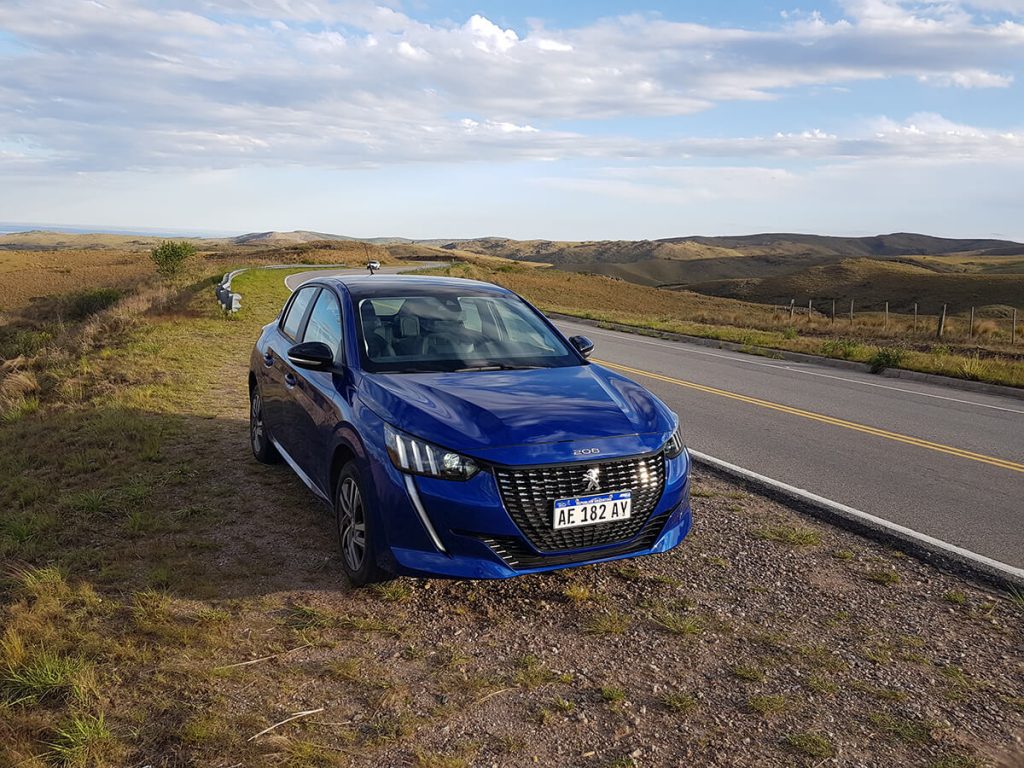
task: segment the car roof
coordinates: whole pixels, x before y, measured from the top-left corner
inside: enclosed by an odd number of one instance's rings
[[[435,276],[395,275],[339,275],[320,279],[319,282],[343,286],[355,300],[366,298],[404,296],[502,296],[515,295],[510,291],[494,284],[473,280]]]

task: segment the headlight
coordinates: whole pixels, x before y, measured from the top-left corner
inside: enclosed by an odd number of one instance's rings
[[[385,439],[388,453],[394,465],[400,470],[408,473],[453,480],[467,480],[479,471],[479,466],[470,458],[399,432],[385,423]]]
[[[682,453],[685,448],[679,427],[678,426],[665,445],[664,450],[665,456],[670,459],[678,457]]]

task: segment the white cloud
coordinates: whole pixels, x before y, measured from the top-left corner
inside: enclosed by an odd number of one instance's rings
[[[791,14],[779,28],[754,30],[674,22],[644,14],[605,19],[583,26],[553,30],[535,27],[521,33],[476,14],[463,23],[426,24],[390,7],[357,0],[171,0],[159,4],[133,0],[106,0],[101,4],[7,0],[0,4],[0,26],[17,45],[0,54],[0,122],[7,137],[25,147],[23,158],[0,157],[0,169],[51,167],[56,171],[235,167],[248,162],[359,167],[424,160],[478,160],[484,150],[504,158],[613,157],[773,156],[842,157],[905,152],[917,156],[937,146],[935,136],[914,144],[897,131],[884,139],[847,130],[837,135],[816,134],[813,126],[772,126],[741,139],[647,138],[588,131],[587,120],[691,115],[723,102],[779,99],[788,89],[902,77],[932,85],[972,88],[1010,88],[1024,52],[1024,23],[972,15],[980,5],[1009,14],[1012,0],[901,3],[890,0],[849,0],[842,18],[830,20],[819,14]],[[954,150],[967,155],[1018,151],[1014,142],[985,131],[983,136],[960,137]],[[554,120],[576,120],[577,132],[551,129]],[[454,114],[475,121],[471,131]],[[943,136],[943,152],[955,140]]]
[[[922,75],[918,78],[923,82],[943,86],[954,86],[964,88],[1007,88],[1015,81],[1012,75],[1002,75],[978,69],[969,70],[959,71],[934,75]]]

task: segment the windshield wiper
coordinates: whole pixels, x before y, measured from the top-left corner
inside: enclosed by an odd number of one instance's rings
[[[512,370],[529,370],[542,368],[544,366],[532,365],[493,364],[488,365],[472,366],[453,369],[453,372],[466,372]]]

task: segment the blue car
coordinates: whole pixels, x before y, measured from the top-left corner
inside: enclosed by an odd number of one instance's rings
[[[666,551],[678,545],[690,528],[689,461],[675,414],[643,386],[587,360],[594,345],[582,335],[566,339],[541,313],[516,294],[490,283],[437,277],[363,275],[312,280],[294,292],[277,320],[264,328],[252,355],[249,377],[251,450],[259,461],[284,460],[334,513],[345,572],[357,587],[397,575],[498,578]]]

